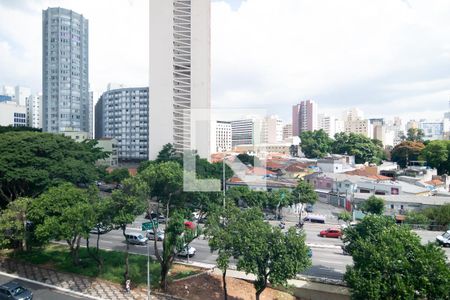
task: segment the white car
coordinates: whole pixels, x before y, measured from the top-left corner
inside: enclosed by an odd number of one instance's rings
[[[161,241],[164,240],[164,231],[160,230],[157,230],[156,233],[157,241]],[[147,233],[147,238],[150,240],[154,240],[155,238],[155,232],[152,230],[148,230]]]
[[[185,246],[177,255],[179,256],[188,257],[186,256],[193,257],[195,255],[196,251],[196,249],[195,248],[190,246],[188,247]]]
[[[444,233],[443,234],[436,237],[436,241],[439,245],[443,245],[445,247],[450,247],[450,230],[449,230]]]

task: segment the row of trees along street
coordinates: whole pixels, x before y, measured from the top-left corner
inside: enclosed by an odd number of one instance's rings
[[[171,145],[165,145],[156,160],[142,163],[136,176],[122,179],[120,187],[107,196],[101,196],[93,183],[104,174],[95,165],[96,160],[105,157],[105,153],[96,147],[94,141],[77,143],[66,137],[45,133],[24,131],[0,133],[0,188],[1,192],[0,239],[2,247],[22,251],[37,250],[55,240],[66,241],[72,258],[72,265],[81,264],[79,254],[81,241],[85,238],[89,254],[98,266],[98,275],[102,270],[103,259],[98,248],[101,234],[97,235],[96,247],[92,249],[89,245],[90,230],[97,225],[108,230],[119,229],[125,235],[128,226],[138,216],[150,211],[150,203],[157,203],[156,211],[166,216],[165,235],[161,252],[154,241],[155,254],[160,267],[160,285],[162,290],[167,290],[168,274],[177,253],[201,234],[208,238],[211,250],[219,253],[217,264],[225,275],[231,258],[236,259],[238,269],[256,276],[255,284],[257,300],[268,284],[282,285],[311,264],[307,251],[304,232],[290,229],[285,233],[263,221],[262,209],[274,209],[294,204],[314,203],[318,198],[310,184],[300,181],[294,191],[260,192],[252,191],[247,188],[238,188],[227,191],[224,208],[222,192],[187,192],[183,190],[183,157],[176,153]],[[348,250],[355,258],[355,266],[347,271],[346,278],[356,299],[368,299],[357,287],[372,284],[369,290],[373,292],[379,287],[383,287],[379,300],[391,292],[396,296],[401,286],[411,289],[421,298],[441,295],[441,291],[448,290],[449,284],[448,268],[443,255],[435,246],[420,246],[419,240],[406,229],[397,234],[396,227],[370,227],[366,230],[358,229],[359,224],[355,229],[359,235],[346,234]],[[222,178],[222,163],[213,164],[198,158],[196,162],[197,178]],[[195,229],[185,226],[185,220],[191,220],[194,210],[201,216],[208,215],[206,226],[201,230],[197,223]],[[374,257],[385,256],[393,260],[376,263],[360,263],[358,259],[367,258],[359,248],[370,251]],[[127,242],[123,263],[123,282],[130,278],[129,246]],[[423,262],[423,277],[410,266]],[[362,276],[351,274],[362,274],[367,282],[361,285],[356,280]],[[375,210],[367,209],[369,224]],[[405,247],[393,242],[398,236]],[[389,266],[387,275],[379,268]],[[226,179],[233,173],[227,167]],[[412,293],[403,292],[406,298]],[[246,208],[240,208],[239,204],[245,204]],[[389,248],[391,244],[401,248]],[[226,284],[224,280],[224,290],[226,298]],[[373,271],[376,276],[367,275]],[[424,259],[428,255],[434,259]],[[378,247],[376,243],[387,246]]]

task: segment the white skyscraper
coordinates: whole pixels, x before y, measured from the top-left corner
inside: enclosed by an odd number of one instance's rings
[[[210,127],[209,123],[210,95],[210,0],[150,0],[150,37],[149,76],[150,94],[149,123],[149,159],[154,159],[165,144],[172,143],[177,151],[195,149],[201,157],[209,158],[210,150]],[[202,109],[206,110],[200,115],[203,121],[193,124],[192,118],[199,115],[193,109]]]
[[[15,101],[16,101],[18,105],[25,106],[27,102],[27,98],[31,95],[31,91],[30,88],[21,86],[16,86],[15,89]]]
[[[211,131],[211,145],[212,147],[211,152],[215,153],[218,152],[224,152],[232,150],[232,131],[231,122],[215,120],[211,122],[213,127]]]
[[[38,128],[42,128],[42,94],[37,94],[39,95],[31,95],[27,97],[26,102],[27,118],[28,118],[27,122],[29,127]]]

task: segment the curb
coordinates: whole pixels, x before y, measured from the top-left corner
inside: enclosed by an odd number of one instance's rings
[[[44,286],[52,289],[61,291],[67,293],[90,299],[100,300],[104,300],[106,298],[101,298],[78,292],[68,289],[49,284],[38,281],[33,280],[16,275],[0,271],[0,275],[10,277],[24,281],[38,285]]]
[[[342,249],[342,247],[338,245],[334,245],[318,244],[310,243],[306,243],[307,246],[315,248],[320,248],[337,249]]]

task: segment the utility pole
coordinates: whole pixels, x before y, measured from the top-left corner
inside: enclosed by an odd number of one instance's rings
[[[151,299],[150,290],[150,244],[148,240],[147,241],[147,299],[149,300]],[[157,235],[155,231],[154,234],[154,238],[157,239]]]
[[[225,210],[226,202],[226,195],[225,191],[226,187],[225,176],[226,178],[225,173],[225,162],[226,156],[224,156],[223,159],[223,207]]]

